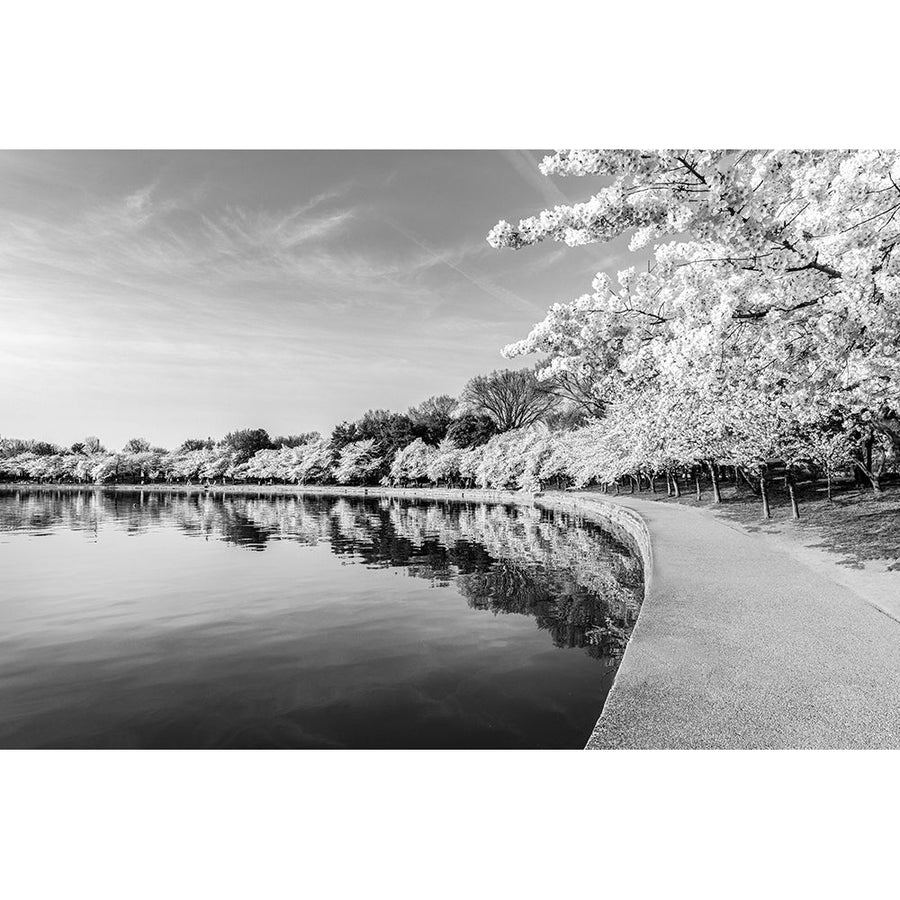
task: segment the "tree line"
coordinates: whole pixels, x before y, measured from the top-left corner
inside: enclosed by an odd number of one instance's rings
[[[316,431],[271,437],[263,427],[236,430],[219,439],[189,438],[173,450],[152,445],[145,438],[131,438],[120,450],[110,451],[93,435],[64,448],[42,440],[0,439],[0,480],[72,483],[245,483],[268,484],[283,483],[359,485],[429,483],[425,458],[442,460],[430,470],[440,475],[435,483],[472,486],[478,483],[477,463],[502,435],[536,427],[558,430],[583,423],[587,415],[550,381],[539,379],[534,369],[501,370],[471,379],[459,398],[435,395],[404,413],[381,409],[370,410],[357,420],[341,422],[327,438]]]

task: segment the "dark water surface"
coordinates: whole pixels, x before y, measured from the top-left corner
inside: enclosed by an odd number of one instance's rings
[[[603,705],[642,596],[642,565],[623,540],[574,517],[530,507],[330,496],[193,495],[143,492],[0,490],[0,747],[221,748],[577,748],[583,746]]]

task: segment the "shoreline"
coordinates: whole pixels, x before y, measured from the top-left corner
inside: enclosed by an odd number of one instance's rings
[[[525,492],[471,488],[396,488],[381,486],[366,487],[331,485],[251,485],[245,484],[213,485],[208,488],[201,484],[156,483],[152,484],[80,484],[9,482],[0,484],[0,490],[77,491],[108,491],[125,493],[148,492],[160,493],[262,495],[313,495],[388,496],[443,499],[486,502],[529,502],[540,494]]]

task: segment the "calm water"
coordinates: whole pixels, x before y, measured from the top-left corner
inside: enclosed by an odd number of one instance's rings
[[[604,702],[642,597],[642,567],[627,545],[597,527],[565,515],[512,506],[321,496],[200,495],[0,490],[0,747],[219,748],[514,748],[583,746]]]

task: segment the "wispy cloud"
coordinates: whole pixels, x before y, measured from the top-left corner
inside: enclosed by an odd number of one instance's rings
[[[434,269],[445,265],[492,296],[531,309],[531,305],[481,276],[462,268],[462,259],[484,252],[479,241],[437,251],[395,223],[390,223],[417,247],[414,253],[362,250],[350,231],[371,218],[371,210],[361,205],[334,206],[346,189],[326,191],[301,204],[281,211],[237,205],[201,210],[183,199],[162,196],[158,184],[150,184],[124,195],[92,205],[67,218],[9,215],[0,224],[0,278],[30,284],[67,284],[110,289],[126,288],[155,295],[172,288],[245,290],[254,285],[285,292],[298,291],[297,299],[322,297],[344,306],[354,290],[361,302],[375,302],[379,296],[438,301],[422,278]]]
[[[538,161],[529,150],[505,150],[501,152],[503,156],[523,179],[535,190],[541,195],[545,203],[550,206],[567,205],[572,202],[566,195],[557,185],[551,177],[542,175],[539,169]]]
[[[459,261],[455,261],[447,254],[436,250],[428,246],[422,239],[392,220],[385,218],[387,223],[428,255],[433,264],[446,266],[457,273],[470,283],[488,295],[499,301],[512,304],[531,313],[535,311],[535,305],[514,292],[497,284],[488,277],[484,275],[462,267]]]
[[[252,210],[237,206],[202,213],[176,199],[160,197],[154,184],[126,195],[91,206],[68,219],[8,216],[0,228],[0,271],[9,274],[39,273],[43,270],[86,276],[124,285],[145,286],[181,278],[202,283],[231,279],[250,280],[304,273],[304,251],[343,233],[356,216],[352,208],[316,211],[327,198],[324,194],[303,205],[281,211]]]
[[[147,427],[160,442],[179,439],[185,427],[211,433],[251,420],[278,428],[326,427],[371,405],[403,407],[433,393],[458,391],[472,373],[500,365],[499,347],[526,332],[549,302],[583,291],[579,253],[550,246],[519,254],[492,252],[483,239],[488,226],[513,203],[538,203],[509,172],[510,164],[545,197],[553,187],[530,157],[489,154],[319,154],[42,154],[6,157],[0,152],[0,383],[25,383],[19,391],[0,392],[0,428],[55,437],[46,424],[59,422],[60,438],[89,429],[103,434]]]

